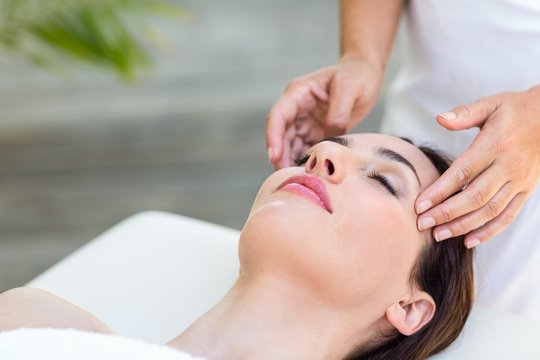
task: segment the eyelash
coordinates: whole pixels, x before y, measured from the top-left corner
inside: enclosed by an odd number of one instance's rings
[[[377,172],[373,171],[368,174],[368,178],[370,178],[376,180],[382,184],[386,189],[389,192],[394,196],[397,196],[397,192],[388,179],[388,178]],[[307,161],[309,159],[310,155],[306,153],[306,154],[301,155],[294,160],[294,162],[296,166],[300,166],[304,165]]]
[[[305,164],[308,160],[310,156],[310,155],[306,153],[297,157],[294,161],[295,165],[297,166],[301,166]]]
[[[393,196],[397,196],[397,192],[391,184],[387,177],[384,176],[379,173],[373,171],[368,174],[368,178],[374,179],[380,182]]]

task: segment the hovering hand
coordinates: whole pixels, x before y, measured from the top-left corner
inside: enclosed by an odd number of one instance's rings
[[[341,135],[361,121],[367,115],[374,105],[382,81],[383,71],[381,67],[356,59],[342,59],[337,65],[324,68],[295,80],[288,85],[285,92],[272,108],[267,118],[266,136],[269,160],[278,168],[291,166],[293,160],[304,153],[313,144],[327,137]]]
[[[491,238],[503,230],[512,222],[535,187],[540,176],[540,85],[525,92],[505,93],[481,99],[471,104],[458,107],[451,111],[437,116],[437,121],[448,130],[458,130],[479,127],[480,131],[470,146],[437,181],[427,188],[418,198],[415,205],[418,215],[418,228],[421,230],[434,227],[433,234],[437,241],[460,235],[465,234],[465,245],[470,248]],[[450,196],[460,189],[464,189],[460,193]]]

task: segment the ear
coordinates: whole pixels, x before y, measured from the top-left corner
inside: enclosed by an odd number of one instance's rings
[[[387,320],[402,334],[408,336],[417,332],[430,322],[435,313],[436,306],[431,296],[424,291],[416,290],[411,298],[407,300],[402,300],[393,304],[387,308],[386,313]]]

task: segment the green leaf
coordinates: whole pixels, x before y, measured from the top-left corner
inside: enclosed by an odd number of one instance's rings
[[[185,20],[189,14],[183,9],[166,1],[150,0],[45,0],[40,1],[22,0],[0,0],[0,43],[6,50],[22,54],[35,63],[41,66],[52,63],[47,57],[51,60],[65,59],[67,63],[85,63],[112,70],[126,81],[132,82],[152,65],[152,58],[139,37],[143,30],[149,27],[148,20],[150,16],[157,16]]]

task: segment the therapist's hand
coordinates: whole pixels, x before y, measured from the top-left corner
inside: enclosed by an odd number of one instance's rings
[[[535,187],[540,176],[540,85],[525,92],[505,93],[481,99],[473,103],[458,107],[449,112],[438,115],[437,120],[441,125],[450,130],[458,130],[479,127],[480,131],[471,145],[438,180],[426,189],[417,199],[415,205],[418,215],[418,226],[420,230],[434,227],[433,232],[435,238],[439,241],[455,236],[465,234],[465,245],[470,248],[491,238],[503,230],[512,222]],[[463,192],[450,196],[463,187]]]
[[[269,161],[273,163],[276,168],[291,166],[293,160],[300,156],[313,144],[327,137],[341,135],[361,121],[369,112],[375,103],[383,77],[383,70],[381,66],[356,58],[344,58],[336,65],[324,68],[299,78],[290,83],[282,96],[275,104],[267,116],[266,139]]]

